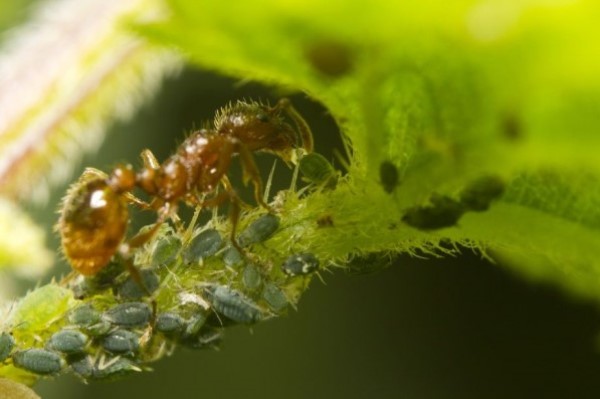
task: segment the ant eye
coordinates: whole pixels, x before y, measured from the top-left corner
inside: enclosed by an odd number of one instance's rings
[[[269,121],[269,119],[268,115],[263,113],[260,113],[256,115],[256,118],[261,122],[265,123]]]

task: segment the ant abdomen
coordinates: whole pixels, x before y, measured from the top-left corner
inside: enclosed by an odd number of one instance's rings
[[[127,205],[120,194],[110,187],[105,177],[95,171],[87,170],[71,188],[63,201],[63,206],[60,218],[57,226],[60,233],[63,251],[74,270],[85,276],[94,275],[106,265],[117,251],[125,235],[129,219],[129,214]]]

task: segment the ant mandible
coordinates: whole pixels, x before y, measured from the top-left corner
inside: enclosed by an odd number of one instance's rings
[[[215,116],[212,128],[195,131],[183,141],[174,154],[161,164],[148,149],[144,150],[141,155],[144,166],[137,172],[129,165],[119,165],[108,175],[96,169],[86,169],[77,182],[69,189],[63,203],[57,229],[60,233],[63,251],[74,270],[85,276],[95,275],[106,266],[117,252],[127,258],[133,249],[141,246],[153,237],[162,223],[174,216],[179,202],[183,201],[192,206],[215,207],[228,200],[231,204],[230,215],[232,223],[231,237],[232,245],[243,253],[235,237],[241,201],[226,176],[233,155],[239,155],[243,171],[244,183],[253,182],[255,202],[267,210],[272,210],[262,199],[262,181],[252,153],[260,151],[273,153],[288,163],[293,160],[296,149],[300,148],[309,154],[313,149],[312,133],[308,125],[287,99],[281,99],[274,107],[254,102],[239,101],[222,108]],[[157,212],[159,218],[151,228],[124,242],[129,217],[128,206],[129,202]],[[137,187],[150,196],[151,200],[148,204],[134,196],[132,191]],[[125,262],[135,280],[141,281],[137,271],[130,262]],[[296,129],[292,128],[284,119],[283,112],[294,122]],[[200,200],[201,195],[214,194],[212,198]],[[220,193],[215,193],[219,185],[225,190]]]

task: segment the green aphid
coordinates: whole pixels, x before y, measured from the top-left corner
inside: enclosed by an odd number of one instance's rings
[[[200,333],[195,335],[191,337],[188,337],[179,342],[187,347],[193,349],[217,349],[221,343],[222,337],[222,329],[214,328],[210,328],[204,328]]]
[[[71,323],[81,327],[87,327],[97,323],[101,321],[101,313],[97,310],[90,304],[84,304],[71,310],[69,314],[68,319]]]
[[[220,285],[206,287],[205,291],[215,311],[236,323],[245,324],[252,324],[260,320],[263,316],[262,311],[253,301],[245,296],[241,293],[226,286]]]
[[[152,261],[154,265],[161,266],[165,266],[171,264],[177,257],[182,247],[182,242],[177,236],[167,235],[159,240],[152,254]]]
[[[131,331],[119,329],[112,332],[102,339],[101,344],[104,349],[115,354],[128,354],[137,352],[139,348],[139,335]]]
[[[34,348],[15,352],[12,357],[15,366],[40,375],[53,375],[59,373],[65,365],[65,360],[56,352],[44,349]]]
[[[92,295],[94,293],[108,289],[113,287],[118,276],[125,272],[125,268],[124,264],[116,260],[112,260],[103,268],[99,272],[92,276],[86,277],[73,289],[77,297],[84,297]]]
[[[66,313],[70,307],[74,306],[76,302],[73,297],[73,293],[68,289],[60,287],[55,284],[48,284],[37,289],[26,295],[17,305],[9,323],[14,326],[13,330],[14,334],[21,330],[25,330],[31,334],[46,330],[49,324]]]
[[[141,302],[130,302],[126,303],[120,304],[106,311],[103,315],[103,319],[113,324],[129,328],[145,326],[150,320],[152,316],[152,310],[148,304]]]
[[[207,318],[205,314],[201,313],[196,313],[190,317],[185,326],[184,332],[183,333],[184,339],[195,336],[200,332],[201,328],[205,325]]]
[[[94,366],[92,360],[90,356],[86,356],[82,357],[78,357],[71,362],[70,365],[71,368],[74,373],[85,380],[89,379],[93,376]]]
[[[112,325],[107,321],[102,319],[102,314],[90,304],[85,304],[72,309],[68,317],[69,322],[83,330],[90,335],[95,336],[103,335],[109,331]]]
[[[155,328],[156,330],[165,334],[177,334],[181,332],[185,324],[185,320],[178,314],[174,312],[166,312],[158,314],[156,319],[156,323]]]
[[[284,273],[290,276],[306,275],[314,272],[318,269],[319,265],[319,261],[313,254],[309,253],[298,253],[300,254],[295,254],[287,258],[283,264],[282,269]]]
[[[262,296],[269,306],[273,311],[278,312],[286,308],[289,303],[287,298],[284,293],[280,288],[273,284],[267,284],[264,288]]]
[[[250,224],[238,237],[238,242],[242,247],[266,241],[268,239],[276,232],[279,227],[280,221],[278,217],[272,214],[266,214],[261,216]]]
[[[140,299],[146,296],[150,293],[151,294],[158,289],[160,282],[158,275],[152,269],[142,269],[139,273],[142,284],[136,281],[131,275],[118,287],[117,292],[120,297],[124,299]]]
[[[88,327],[84,330],[91,336],[95,336],[93,337],[101,336],[105,335],[112,327],[111,323],[105,320],[103,320],[98,323]]]
[[[75,330],[62,330],[52,335],[48,343],[48,347],[56,351],[71,355],[84,352],[86,346],[88,342],[88,336],[79,331]]]
[[[130,359],[123,357],[117,357],[110,359],[103,359],[102,362],[98,361],[95,365],[91,356],[86,356],[82,358],[79,358],[70,365],[74,373],[76,374],[85,380],[99,380],[106,381],[118,379],[135,372],[141,371],[140,367]]]
[[[15,342],[13,336],[8,333],[4,332],[0,334],[0,363],[7,359],[15,346]]]
[[[243,272],[242,280],[245,287],[251,290],[255,290],[261,285],[262,281],[262,277],[256,267],[250,264],[246,266]]]
[[[225,265],[230,266],[235,266],[239,264],[243,263],[244,259],[242,255],[240,253],[235,247],[231,246],[226,249],[223,253],[222,258]]]
[[[93,379],[98,380],[108,381],[122,378],[134,372],[139,372],[143,370],[133,361],[127,358],[120,357],[113,360],[106,361],[104,365],[100,364],[95,366],[93,372]]]
[[[339,173],[336,171],[328,160],[320,154],[313,152],[302,157],[299,164],[299,168],[304,180],[308,182],[323,186],[327,188],[334,188],[337,183]]]
[[[223,244],[223,240],[219,232],[214,229],[207,229],[193,238],[184,253],[184,259],[186,263],[192,263],[197,262],[201,259],[204,259],[214,255],[219,250]]]

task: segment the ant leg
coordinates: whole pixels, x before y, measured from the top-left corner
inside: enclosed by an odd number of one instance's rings
[[[159,218],[149,230],[142,233],[139,233],[129,240],[120,251],[125,263],[126,268],[134,281],[146,294],[150,298],[152,310],[151,327],[153,328],[155,324],[157,311],[157,305],[156,300],[152,298],[152,294],[144,282],[139,269],[133,264],[132,255],[132,250],[138,248],[148,242],[156,233],[160,227],[165,221],[169,212],[168,207],[165,211],[161,212]]]
[[[254,190],[254,196],[257,203],[271,213],[274,213],[273,209],[262,199],[263,191],[262,180],[259,171],[253,157],[252,153],[248,150],[246,146],[242,144],[238,144],[238,151],[239,153],[243,171],[243,178],[245,185],[249,180],[253,182]],[[227,191],[231,191],[230,187]]]
[[[144,149],[141,153],[140,156],[143,162],[144,166],[145,167],[153,170],[157,170],[160,168],[160,164],[152,152],[148,149]]]
[[[306,153],[311,153],[314,148],[313,134],[308,124],[304,119],[295,109],[287,98],[281,99],[273,109],[283,109],[286,113],[294,122],[302,140],[302,147]]]
[[[231,191],[235,191],[227,175],[223,175],[221,179],[221,183],[226,191],[230,192]],[[251,209],[253,207],[252,206],[243,201],[238,195],[237,199],[238,198],[239,205],[243,208]]]
[[[73,270],[71,270],[71,272],[65,276],[60,280],[59,285],[63,286],[67,286],[73,279],[80,275],[79,273]]]
[[[241,247],[237,241],[236,236],[238,223],[239,221],[242,201],[229,183],[224,183],[225,191],[218,194],[216,196],[202,202],[202,207],[217,207],[224,202],[228,200],[230,201],[229,217],[232,225],[230,236],[230,240],[233,246],[242,256],[246,256],[245,250]]]
[[[237,226],[239,221],[240,215],[240,200],[234,190],[230,192],[230,205],[229,216],[232,226],[230,236],[230,240],[233,246],[242,256],[246,257],[246,252],[239,244],[236,237],[237,230]]]
[[[128,202],[137,206],[141,209],[144,210],[153,210],[153,208],[151,204],[137,197],[131,193],[127,192],[123,194],[123,195]]]
[[[144,292],[150,299],[151,311],[151,315],[148,328],[147,327],[140,341],[143,346],[150,340],[151,334],[155,327],[157,315],[157,304],[156,299],[152,297],[152,294],[144,282],[141,274],[138,268],[134,265],[130,251],[130,246],[125,252],[125,254],[121,254],[124,260],[125,267],[133,280]]]
[[[166,220],[170,212],[170,207],[167,206],[169,204],[165,204],[167,207],[167,209],[161,212],[159,218],[151,228],[145,232],[139,233],[129,240],[127,244],[129,248],[138,248],[142,246],[148,242],[157,232],[160,227]]]
[[[224,198],[229,199],[230,203],[229,216],[232,227],[230,235],[230,240],[233,246],[242,256],[246,256],[246,253],[237,241],[236,236],[237,230],[237,226],[239,221],[241,208],[242,205],[246,205],[239,197],[230,182],[226,175],[224,175],[221,181],[226,191],[219,195]]]
[[[166,201],[158,197],[154,197],[152,201],[149,205],[149,210],[155,210],[159,213],[159,218],[155,223],[159,223],[159,225],[166,221],[169,217],[174,224],[177,232],[182,232],[185,228],[181,219],[176,212],[177,206],[175,203],[166,202]],[[161,216],[165,211],[168,215]],[[163,220],[160,223],[159,220]]]
[[[214,208],[219,206],[225,202],[225,201],[230,200],[230,195],[229,191],[223,191],[225,192],[221,192],[214,196],[199,203],[202,208]]]

